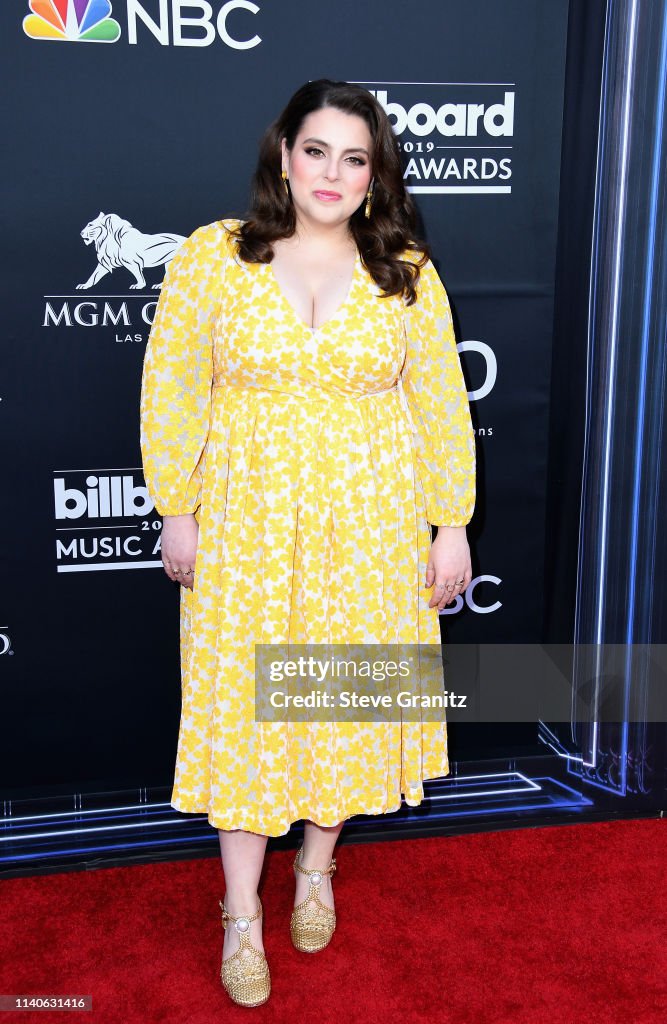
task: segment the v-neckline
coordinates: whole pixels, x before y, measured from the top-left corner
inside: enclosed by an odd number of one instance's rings
[[[353,269],[346,296],[333,314],[322,323],[317,326],[310,325],[300,316],[287,298],[280,285],[271,263],[264,264],[268,269],[276,291],[285,306],[299,325],[312,333],[322,330],[335,320],[345,309],[350,302],[352,298],[358,274],[360,262],[360,256],[358,250],[355,254]]]

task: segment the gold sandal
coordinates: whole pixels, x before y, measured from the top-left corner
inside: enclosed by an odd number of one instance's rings
[[[236,952],[227,959],[222,961],[221,970],[221,982],[232,1000],[239,1005],[251,1007],[260,1005],[268,1000],[271,988],[269,967],[264,953],[250,943],[250,923],[262,915],[262,904],[258,897],[258,909],[253,916],[232,917],[226,909],[223,901],[218,901],[222,911],[222,926],[226,930],[228,922],[233,922],[239,935],[240,945]]]
[[[336,915],[334,910],[321,902],[319,894],[320,886],[325,875],[333,876],[336,869],[336,861],[332,858],[328,868],[321,871],[316,869],[306,870],[300,865],[303,847],[299,847],[293,865],[295,870],[309,876],[310,887],[307,898],[294,908],[290,924],[292,943],[298,950],[306,952],[316,952],[325,948],[332,938],[336,925]]]

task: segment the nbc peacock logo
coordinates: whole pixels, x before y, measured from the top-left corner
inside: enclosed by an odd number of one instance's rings
[[[113,43],[119,39],[121,32],[120,26],[117,21],[109,16],[112,10],[110,0],[29,0],[29,8],[33,12],[24,18],[23,29],[30,38],[41,40],[54,41]]]

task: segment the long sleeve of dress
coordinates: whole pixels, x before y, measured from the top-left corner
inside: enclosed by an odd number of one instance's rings
[[[225,249],[224,228],[221,223],[200,226],[181,245],[167,269],[149,337],[143,365],[140,410],[140,441],[146,486],[160,516],[195,512],[200,505],[201,483],[200,468],[208,437],[213,369],[213,328],[221,304]]]
[[[420,273],[417,302],[405,309],[406,357],[402,372],[403,386],[413,425],[418,472],[425,496],[427,522],[437,526],[465,526],[472,518],[476,494],[475,468],[476,464],[475,438],[466,388],[456,344],[448,296],[432,263],[428,261]]]

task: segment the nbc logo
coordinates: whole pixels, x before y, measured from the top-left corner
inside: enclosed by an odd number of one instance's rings
[[[114,43],[119,39],[121,32],[118,22],[109,16],[112,10],[110,0],[29,0],[29,6],[32,13],[26,16],[23,22],[23,29],[30,38],[41,40],[72,41]]]

